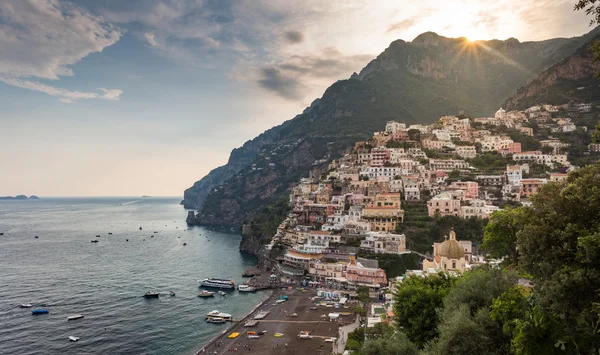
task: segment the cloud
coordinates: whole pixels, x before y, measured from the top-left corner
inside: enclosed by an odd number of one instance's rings
[[[298,100],[304,98],[302,85],[300,84],[298,80],[293,77],[284,75],[280,69],[270,67],[260,69],[261,78],[258,80],[258,84],[263,88],[273,92],[284,98],[291,100]]]
[[[306,95],[311,93],[306,89],[316,86],[322,86],[324,82],[330,84],[331,82],[348,76],[354,72],[359,70],[372,59],[372,55],[344,55],[332,46],[317,54],[294,55],[277,63],[259,69],[260,75],[257,80],[259,86],[289,100],[302,100]]]
[[[393,24],[391,24],[388,28],[386,32],[391,32],[400,31],[408,29],[413,26],[419,22],[419,17],[410,17],[412,18],[405,19],[397,23]]]
[[[155,34],[150,32],[145,32],[144,35],[147,41],[150,45],[154,47],[158,45],[158,44],[155,39]]]
[[[304,40],[304,37],[302,33],[298,31],[287,31],[284,33],[284,37],[287,42],[291,44],[295,44],[300,43]]]
[[[15,78],[9,78],[0,76],[0,81],[12,86],[40,92],[53,96],[59,97],[61,102],[72,103],[80,99],[103,99],[112,101],[119,100],[120,96],[123,92],[122,90],[114,89],[108,89],[100,88],[101,93],[72,91],[44,84],[36,81],[32,81]]]
[[[0,80],[10,85],[42,92],[71,101],[83,98],[106,98],[101,95],[67,90],[22,78],[36,77],[40,79],[57,80],[62,76],[74,76],[69,66],[76,63],[91,53],[99,52],[118,41],[122,34],[121,30],[84,10],[69,3],[55,0],[6,0],[0,2],[0,47],[2,51],[0,58]],[[114,97],[112,90],[110,96]]]

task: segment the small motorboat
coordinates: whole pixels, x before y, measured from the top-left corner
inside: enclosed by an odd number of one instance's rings
[[[33,237],[36,239],[37,239],[40,237],[38,236]]]
[[[187,244],[188,243],[183,243],[183,246],[186,246]]]
[[[226,296],[226,293],[223,291],[218,291],[218,294],[222,296]]]
[[[170,292],[170,296],[176,296],[175,292],[171,291]]]
[[[159,231],[154,231],[155,234],[159,233],[157,232]]]
[[[252,286],[244,284],[240,284],[238,287],[238,291],[241,292],[252,292],[256,291],[256,288]]]
[[[96,240],[91,240],[92,243],[97,243],[100,241]]]
[[[4,234],[5,233],[0,233],[0,236],[3,236]]]
[[[73,342],[75,342],[79,340],[81,338],[73,336],[69,336],[69,340]]]
[[[19,308],[31,308],[32,306],[32,304],[27,303],[25,304],[21,304],[20,303]]]
[[[142,230],[142,227],[139,227],[139,230]]]
[[[32,310],[32,315],[47,314],[49,313],[49,310],[45,309],[35,309],[37,310]]]
[[[151,238],[155,237],[153,236],[155,235],[151,235]]]
[[[77,314],[69,316],[68,315],[67,320],[74,320],[84,318],[84,315],[82,314]]]
[[[221,324],[226,322],[227,321],[223,318],[217,317],[213,318],[210,318],[206,319],[207,324],[208,323]]]
[[[126,239],[126,242],[130,241],[128,240],[130,239]]]
[[[205,291],[200,292],[198,295],[198,297],[214,297],[214,292],[203,290]]]
[[[100,235],[96,235],[96,238],[100,238],[101,236]]]
[[[109,231],[108,235],[112,235],[114,233],[110,232]]]
[[[158,298],[160,294],[159,292],[151,292],[149,291],[144,294],[145,299],[146,298]]]

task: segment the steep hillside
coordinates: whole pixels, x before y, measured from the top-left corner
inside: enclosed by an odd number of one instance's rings
[[[317,100],[300,115],[266,132],[233,152],[227,165],[216,169],[185,192],[185,207],[201,209],[196,218],[188,219],[189,224],[237,224],[250,217],[260,208],[275,201],[284,194],[292,182],[307,174],[310,169],[326,169],[326,164],[318,161],[337,157],[350,149],[352,144],[379,129],[389,120],[397,120],[409,123],[429,123],[443,115],[462,112],[474,115],[486,115],[500,107],[507,97],[534,75],[569,55],[588,39],[589,35],[568,39],[561,38],[537,42],[520,42],[515,39],[470,42],[463,38],[446,38],[428,31],[411,42],[395,41],[359,73],[346,80],[336,82]]]
[[[540,103],[547,103],[557,105],[565,104],[571,101],[576,102],[595,102],[600,101],[600,86],[594,74],[600,71],[600,61],[595,61],[592,49],[592,43],[600,38],[598,35],[579,48],[571,55],[544,71],[524,86],[518,89],[516,93],[507,100],[505,106],[509,109],[524,109]]]

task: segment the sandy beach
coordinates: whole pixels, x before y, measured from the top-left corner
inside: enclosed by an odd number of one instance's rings
[[[327,315],[333,312],[350,312],[350,309],[335,309],[323,306],[313,309],[315,301],[310,298],[316,296],[316,290],[312,289],[303,291],[298,289],[278,289],[273,291],[272,295],[241,320],[228,325],[228,328],[197,352],[197,355],[208,354],[227,354],[240,352],[244,353],[265,354],[313,354],[317,353],[326,354],[332,354],[334,343],[324,341],[333,337],[339,337],[339,330],[341,326],[354,322],[354,315],[341,316],[337,321],[330,321]],[[253,327],[247,327],[243,325],[261,311],[269,311],[268,315]],[[308,331],[312,339],[299,339],[298,334],[303,331]],[[255,332],[259,335],[263,331],[267,332],[254,339],[247,338],[247,332]],[[288,296],[287,301],[277,304],[276,301],[282,296]],[[233,339],[227,337],[234,332],[238,332],[239,336]],[[283,337],[275,337],[274,333],[282,333]]]

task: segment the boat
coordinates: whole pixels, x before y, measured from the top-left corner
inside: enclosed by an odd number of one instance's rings
[[[227,321],[232,321],[233,319],[232,315],[231,314],[223,313],[217,310],[213,310],[207,314],[205,318],[206,320],[210,319],[219,318],[225,319]]]
[[[244,325],[244,327],[253,327],[257,325],[258,324],[258,320],[251,320],[247,321]]]
[[[40,237],[38,236],[33,237],[36,239],[37,239]]]
[[[183,243],[183,246],[186,246],[187,244],[188,243]]]
[[[267,311],[261,311],[253,317],[255,318],[253,319],[258,320],[263,319],[271,312]]]
[[[224,291],[220,291],[219,289],[218,294],[222,296],[226,296],[226,293]]]
[[[216,288],[232,289],[235,288],[234,280],[221,279],[213,278],[205,278],[207,279],[199,280],[200,286]]]
[[[96,235],[96,238],[100,238],[101,236],[100,235]]]
[[[205,291],[200,292],[200,294],[198,294],[198,297],[214,297],[214,292],[207,291],[203,290]]]
[[[170,291],[170,296],[175,296],[176,294],[172,291]]]
[[[238,291],[241,292],[252,292],[256,291],[256,288],[252,286],[244,284],[240,284],[238,287]]]
[[[158,298],[160,294],[159,292],[151,292],[149,291],[144,294],[145,299],[146,298]]]
[[[45,309],[35,309],[37,310],[32,310],[32,315],[44,314],[48,314],[49,312],[49,310]]]
[[[155,234],[159,233],[157,232],[159,231],[154,231]]]
[[[142,230],[142,227],[139,227],[139,230]]]
[[[207,323],[211,323],[218,324],[224,323],[227,321],[223,318],[216,317],[214,318],[210,318],[206,319]]]
[[[282,333],[276,333],[275,332],[274,337],[279,338],[281,338],[285,335]]]
[[[113,235],[113,233],[111,232],[109,232],[108,235]]]
[[[91,240],[92,243],[97,243],[100,241],[96,240]]]
[[[73,342],[75,342],[79,340],[80,338],[73,336],[69,336],[69,340]]]
[[[230,339],[234,339],[238,337],[241,334],[238,332],[231,332],[233,333],[229,334],[228,338]]]
[[[74,320],[84,318],[84,315],[82,314],[74,314],[76,315],[72,315],[68,317],[67,316],[67,320]]]
[[[27,303],[25,304],[21,304],[20,303],[19,308],[31,308],[32,306],[32,304]]]

